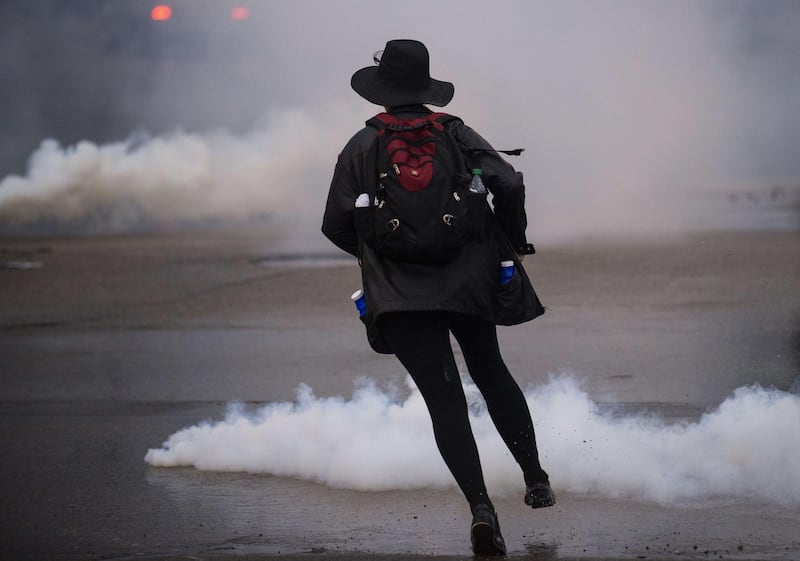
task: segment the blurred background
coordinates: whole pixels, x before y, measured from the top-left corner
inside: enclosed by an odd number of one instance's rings
[[[401,11],[390,5],[359,0],[274,2],[219,0],[3,0],[0,11],[0,232],[97,233],[285,222],[299,245],[310,250],[328,246],[317,232],[336,155],[348,139],[378,108],[359,98],[349,87],[349,77],[391,38],[418,38],[430,47],[432,76],[454,82],[457,94],[446,110],[462,117],[498,148],[527,148],[512,164],[525,173],[528,190],[529,236],[536,241],[579,236],[637,236],[709,228],[797,228],[800,193],[800,3],[795,0],[755,0],[640,2],[626,0],[541,2],[407,2]]]

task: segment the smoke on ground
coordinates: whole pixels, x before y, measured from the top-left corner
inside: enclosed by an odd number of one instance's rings
[[[668,422],[652,414],[620,414],[594,403],[573,378],[559,375],[543,386],[528,388],[525,393],[534,418],[542,461],[557,491],[639,499],[668,504],[691,504],[714,498],[741,498],[770,501],[800,506],[800,395],[754,386],[739,388],[717,408],[692,421]],[[349,399],[316,397],[309,386],[299,386],[296,402],[272,403],[250,412],[241,404],[231,404],[223,420],[204,422],[172,434],[160,449],[149,449],[144,460],[152,466],[192,466],[201,470],[259,473],[302,478],[335,487],[362,490],[443,488],[455,485],[436,449],[427,410],[419,392],[414,387],[406,399],[397,399],[397,392],[383,390],[365,380]],[[473,429],[491,494],[519,492],[522,486],[521,473],[496,432],[475,386],[466,384]]]

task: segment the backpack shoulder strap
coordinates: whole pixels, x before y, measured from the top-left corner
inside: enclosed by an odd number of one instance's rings
[[[384,130],[389,119],[393,119],[393,117],[387,113],[379,113],[366,121],[365,124],[378,130],[379,134],[382,134],[383,130]]]
[[[508,150],[500,150],[492,148],[480,148],[468,145],[459,137],[456,136],[456,141],[464,152],[475,154],[484,153],[497,153],[514,156],[519,156],[524,152],[525,148],[520,148]],[[457,121],[463,124],[463,120],[457,117],[449,116],[451,121]]]
[[[433,118],[442,125],[446,125],[450,123],[455,121],[463,123],[462,119],[456,116],[450,114],[444,113],[434,113],[429,116]]]

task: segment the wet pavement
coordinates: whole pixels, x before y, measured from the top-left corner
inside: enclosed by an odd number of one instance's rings
[[[143,454],[181,428],[221,417],[229,400],[257,403],[292,400],[297,383],[308,382],[318,395],[349,395],[358,376],[402,383],[404,375],[392,359],[369,352],[347,296],[359,285],[354,264],[263,266],[258,238],[236,236],[191,243],[183,239],[3,240],[3,252],[47,245],[40,269],[0,271],[0,365],[4,387],[0,401],[0,446],[2,451],[0,559],[183,559],[470,558],[467,508],[456,490],[362,492],[332,488],[306,481],[255,474],[202,472],[189,468],[150,468]],[[787,390],[797,383],[800,294],[798,290],[797,235],[775,233],[704,237],[635,245],[553,248],[533,258],[530,266],[549,311],[541,320],[500,332],[507,363],[522,385],[543,383],[550,372],[574,372],[595,400],[629,410],[649,409],[671,419],[691,419],[717,404],[735,388],[756,382]],[[531,512],[517,495],[494,499],[512,559],[800,559],[800,508],[738,497],[666,506],[632,499],[560,493],[557,507]],[[742,252],[753,257],[742,265]],[[558,474],[551,474],[558,493]]]

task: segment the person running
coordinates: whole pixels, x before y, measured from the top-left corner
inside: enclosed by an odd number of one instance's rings
[[[384,255],[360,235],[353,216],[359,200],[378,180],[374,162],[379,128],[369,124],[355,134],[339,154],[324,212],[322,232],[335,245],[359,259],[370,322],[389,352],[394,354],[413,379],[429,409],[437,448],[470,506],[473,517],[470,532],[473,552],[484,555],[505,555],[506,549],[495,509],[487,493],[478,452],[468,417],[468,408],[460,377],[452,372],[455,364],[450,339],[451,332],[462,351],[466,368],[484,398],[493,423],[521,469],[525,485],[524,502],[534,508],[549,507],[557,502],[547,474],[540,464],[533,424],[523,393],[505,365],[498,344],[496,325],[524,322],[544,312],[519,262],[534,249],[526,240],[525,188],[521,176],[481,136],[457,118],[446,122],[447,131],[473,159],[478,155],[482,180],[492,195],[494,227],[485,239],[468,240],[453,257],[442,262],[412,262]],[[388,41],[384,49],[374,55],[375,65],[360,69],[352,76],[351,86],[362,98],[383,107],[393,122],[417,122],[433,115],[426,105],[446,106],[454,95],[454,84],[430,78],[428,49],[419,41],[403,39]],[[513,248],[510,256],[527,284],[518,284],[517,290],[527,291],[512,312],[514,319],[502,322],[502,301],[496,297],[498,287],[497,270],[505,248]]]

